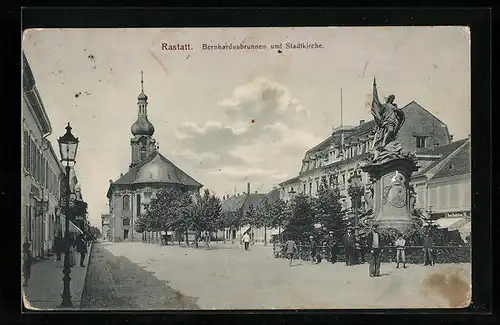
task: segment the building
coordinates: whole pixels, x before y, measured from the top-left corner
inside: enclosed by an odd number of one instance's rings
[[[106,241],[109,240],[110,236],[110,229],[109,225],[110,219],[110,214],[101,214],[101,224],[102,228],[101,229],[102,235],[102,239]]]
[[[316,196],[323,179],[330,187],[334,184],[338,185],[341,191],[343,208],[348,210],[351,204],[347,191],[348,181],[353,172],[370,156],[370,146],[373,139],[372,131],[375,125],[375,120],[366,121],[362,119],[358,126],[342,126],[333,129],[332,135],[305,153],[301,169],[298,175],[280,184],[280,197],[288,201],[296,192],[312,196]],[[405,115],[405,122],[398,134],[398,138],[402,145],[404,151],[420,153],[435,146],[450,144],[451,138],[447,126],[435,116],[417,103],[413,101],[402,108]],[[364,172],[360,174],[364,184],[369,183],[368,174]]]
[[[267,194],[262,194],[257,192],[251,193],[250,188],[250,183],[247,183],[247,192],[231,196],[229,195],[224,197],[222,201],[222,214],[232,214],[233,216],[242,218],[248,210],[251,205],[256,209],[265,197],[272,202],[278,198],[279,198],[279,190],[275,189]],[[261,228],[252,228],[250,225],[246,224],[237,229],[226,228],[221,232],[218,233],[217,238],[221,237],[225,240],[235,241],[239,242],[244,234],[247,233],[250,235],[253,242],[262,242],[266,239],[269,241],[276,230],[271,228],[267,229]]]
[[[128,171],[115,181],[110,180],[107,196],[109,203],[109,228],[111,241],[141,241],[146,234],[140,234],[134,231],[134,221],[144,213],[143,205],[148,203],[157,191],[166,188],[175,188],[191,192],[197,196],[202,185],[157,151],[156,142],[153,136],[155,129],[147,117],[148,99],[143,89],[143,80],[141,75],[141,92],[138,97],[138,117],[131,127],[131,132],[133,136],[130,141],[131,149],[131,160]]]
[[[453,142],[447,145],[428,149],[419,154],[420,167],[419,171],[412,175],[411,183],[416,193],[416,197],[415,208],[420,209],[422,213],[431,219],[436,220],[440,228],[446,228],[450,230],[459,230],[465,236],[470,234],[471,206],[471,167],[470,138]]]
[[[57,156],[50,142],[47,138],[53,131],[41,97],[37,89],[34,76],[26,57],[23,52],[22,91],[22,156],[22,207],[21,211],[22,227],[22,240],[29,238],[32,243],[32,251],[35,258],[44,257],[51,253],[55,236],[58,230],[58,221],[56,217],[59,205],[60,193],[60,182],[64,172]]]

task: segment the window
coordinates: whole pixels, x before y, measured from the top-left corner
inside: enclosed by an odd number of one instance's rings
[[[145,159],[146,157],[146,148],[144,147],[141,148],[140,157],[141,161]]]
[[[24,131],[23,134],[23,156],[24,154],[23,161],[23,165],[26,170],[30,169],[29,168],[29,135],[27,131]]]
[[[304,182],[303,187],[303,193],[305,196],[306,192],[306,185]]]
[[[125,211],[129,211],[130,209],[130,197],[129,195],[125,195],[124,197],[123,195],[123,210]]]
[[[313,194],[312,193],[312,183],[309,183],[309,195]]]
[[[137,210],[136,215],[139,216],[141,215],[141,198],[140,194],[137,194],[137,202],[136,207],[137,205]]]
[[[123,221],[123,226],[130,226],[130,219],[128,218],[124,219],[123,219],[122,223]]]
[[[426,138],[422,136],[416,136],[416,147],[419,148],[425,148],[426,146]]]

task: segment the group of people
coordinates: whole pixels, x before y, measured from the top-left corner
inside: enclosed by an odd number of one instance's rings
[[[378,225],[375,224],[367,236],[366,246],[370,250],[369,271],[370,278],[380,276],[381,253],[383,248],[382,237],[378,230]],[[346,234],[343,239],[343,244],[345,248],[345,262],[347,266],[363,263],[363,255],[359,238],[354,235],[351,229],[348,229]],[[396,267],[399,268],[401,264],[403,268],[406,268],[405,248],[406,244],[403,234],[400,234],[394,243],[396,250]],[[432,250],[432,240],[430,236],[426,234],[423,241],[423,247],[425,259],[424,265],[434,265]],[[326,244],[329,250],[329,254],[331,263],[336,263],[338,252],[337,240],[331,231]],[[316,264],[320,263],[322,258],[318,251],[318,246],[317,242],[314,238],[314,236],[310,236],[309,256],[311,261]],[[295,241],[290,237],[285,243],[284,248],[286,252],[290,266],[295,254],[298,250]]]
[[[56,261],[61,261],[62,254],[66,254],[68,251],[69,263],[70,268],[76,266],[76,252],[80,253],[80,266],[85,268],[85,258],[88,251],[88,243],[83,233],[78,235],[67,238],[56,237],[54,244],[54,251],[56,255]],[[31,276],[31,267],[33,263],[33,255],[31,249],[31,242],[28,237],[23,244],[22,256],[23,274],[23,286],[28,287],[28,282]]]

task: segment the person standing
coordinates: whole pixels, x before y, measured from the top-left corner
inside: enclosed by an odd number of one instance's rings
[[[361,244],[361,240],[359,236],[355,236],[355,245],[354,243],[355,251],[354,249],[355,255],[355,263],[358,264],[364,263],[363,260],[363,256]]]
[[[245,250],[248,251],[249,249],[250,239],[250,235],[249,237],[248,233],[245,233],[242,238],[242,240],[244,244]]]
[[[395,242],[396,250],[397,255],[396,253],[397,268],[399,268],[400,262],[403,264],[403,268],[406,268],[405,261],[405,246],[406,242],[404,238],[403,234],[400,234]]]
[[[23,287],[27,287],[28,285],[28,280],[30,279],[31,273],[31,268],[33,257],[32,258],[31,246],[31,242],[27,238],[23,244],[23,245],[22,266],[23,264]]]
[[[313,264],[317,264],[318,263],[317,254],[317,245],[318,247],[316,240],[313,238],[315,237],[311,235],[310,238],[310,257],[311,261]]]
[[[83,267],[85,266],[84,261],[85,261],[85,257],[87,253],[87,244],[82,235],[79,235],[77,239],[76,246],[78,253],[79,251],[80,257],[80,266]]]
[[[60,233],[55,239],[54,245],[56,256],[56,261],[61,261],[62,250],[63,242],[62,244],[62,239],[60,235]]]
[[[372,225],[372,231],[368,234],[367,243],[370,250],[371,255],[370,259],[369,270],[370,277],[379,276],[380,274],[380,260],[381,248],[382,246],[380,233],[378,231],[378,225]]]
[[[429,233],[425,233],[424,235],[423,242],[424,258],[425,260],[424,265],[428,265],[432,266],[434,265],[433,254],[433,244],[432,239]]]
[[[287,256],[287,257],[289,260],[289,266],[293,265],[292,264],[292,261],[294,257],[294,253],[297,251],[297,247],[295,242],[293,239],[289,238],[286,242],[285,245]]]
[[[346,262],[346,266],[349,266],[353,264],[354,247],[355,241],[351,228],[347,228],[347,233],[344,238],[345,256]]]
[[[330,231],[329,233],[328,244],[330,257],[330,261],[333,265],[337,260],[337,254],[338,252],[337,241],[332,231]]]

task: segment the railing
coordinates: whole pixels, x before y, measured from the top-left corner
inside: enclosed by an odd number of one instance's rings
[[[432,253],[435,263],[471,263],[471,246],[432,246]],[[406,262],[410,264],[423,264],[425,260],[423,246],[405,246],[405,252]],[[396,262],[396,250],[395,246],[386,246],[382,248],[381,257],[381,262]],[[359,257],[361,262],[369,261],[370,255],[370,249],[366,247],[362,247],[359,251],[354,250],[354,252],[360,255]],[[296,255],[299,259],[310,255],[310,247],[307,245],[297,245],[298,251]],[[336,246],[337,253],[336,256],[338,261],[346,261],[346,251],[344,246]],[[329,259],[330,251],[328,246],[317,246],[317,252],[322,255],[323,259]],[[286,257],[286,252],[282,254],[279,244],[273,244],[273,255],[276,257]]]

